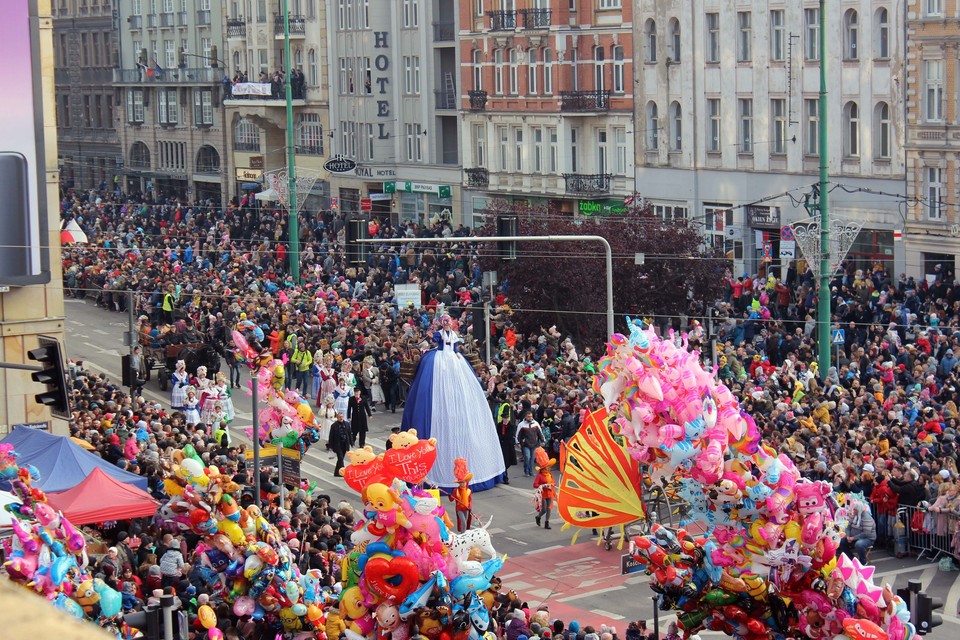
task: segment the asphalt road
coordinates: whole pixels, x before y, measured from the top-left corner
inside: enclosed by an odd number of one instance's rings
[[[607,551],[588,535],[572,546],[572,530],[563,531],[556,513],[551,531],[538,528],[534,521],[532,478],[524,478],[520,466],[511,470],[511,484],[474,495],[474,511],[485,522],[493,515],[490,529],[497,552],[507,554],[508,560],[501,574],[505,587],[516,590],[534,609],[541,604],[547,604],[552,616],[594,625],[604,622],[616,625],[622,636],[628,620],[645,618],[652,629],[653,608],[647,575],[620,576],[620,550]],[[127,314],[109,312],[87,302],[67,299],[67,357],[84,361],[86,367],[119,381],[123,333],[127,328]],[[905,586],[907,580],[920,579],[926,592],[946,602],[942,611],[944,624],[928,636],[935,639],[960,638],[960,619],[957,615],[960,598],[960,572],[940,572],[932,559],[898,559],[877,550],[872,556],[877,584],[888,582],[896,589]],[[317,482],[318,488],[336,500],[345,499],[357,505],[359,497],[343,480],[333,476],[334,461],[318,446],[308,452],[301,466],[302,473]],[[400,425],[401,413],[378,412],[371,418],[367,441],[379,454],[392,427]],[[238,415],[232,431],[235,435],[251,423],[251,403],[249,397],[235,391],[234,400]],[[168,406],[169,392],[161,392],[155,377],[146,386],[145,395]],[[673,615],[660,613],[661,630]],[[721,637],[719,633],[701,633],[702,637]]]

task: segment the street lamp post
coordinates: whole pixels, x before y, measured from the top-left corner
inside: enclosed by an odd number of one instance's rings
[[[606,303],[607,331],[608,336],[614,334],[613,285],[612,250],[610,244],[604,237],[596,235],[545,235],[541,236],[489,236],[473,238],[455,238],[456,242],[534,241],[581,242],[598,242],[603,245],[605,253],[606,279]],[[373,239],[357,240],[357,242],[370,244],[385,243],[397,244],[420,243],[452,243],[451,238],[390,238],[386,239]]]
[[[300,281],[299,232],[297,205],[293,111],[291,78],[292,64],[290,35],[289,0],[283,0],[284,37],[284,55],[286,63],[285,94],[286,106],[286,142],[288,173],[288,208],[289,260],[289,268],[294,284],[298,285]]]
[[[820,85],[818,113],[819,117],[819,185],[820,249],[818,308],[818,361],[821,376],[826,376],[831,362],[831,309],[830,280],[831,276],[830,233],[828,198],[827,117],[826,48],[826,39],[825,0],[820,0],[819,5],[820,20],[819,43],[819,53]]]

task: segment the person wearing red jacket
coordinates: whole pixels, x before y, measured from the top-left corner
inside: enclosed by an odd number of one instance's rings
[[[876,484],[870,497],[871,502],[877,515],[877,544],[884,544],[892,542],[892,526],[896,519],[896,515],[899,499],[898,495],[889,487],[888,480],[885,476],[882,481]]]

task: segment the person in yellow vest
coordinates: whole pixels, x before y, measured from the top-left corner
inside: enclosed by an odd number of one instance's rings
[[[174,289],[173,285],[168,285],[168,290],[164,295],[162,300],[161,307],[163,314],[165,324],[173,324],[174,320],[173,312],[174,304]]]
[[[310,368],[313,363],[313,357],[310,349],[306,347],[304,338],[299,338],[296,343],[291,360],[296,369],[296,377],[295,388],[303,395],[308,394],[310,389]]]

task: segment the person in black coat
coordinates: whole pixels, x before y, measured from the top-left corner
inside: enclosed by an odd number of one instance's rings
[[[334,472],[334,477],[340,477],[340,471],[344,465],[344,458],[351,445],[351,429],[344,419],[343,412],[338,412],[335,421],[331,426],[329,440],[329,448],[336,456],[337,460]]]
[[[504,484],[509,484],[508,473],[510,467],[517,464],[516,440],[516,428],[513,424],[508,413],[505,413],[497,426],[497,432],[504,463],[505,469],[503,480]]]
[[[351,436],[351,446],[356,446],[358,438],[360,448],[365,447],[365,438],[368,427],[368,419],[372,414],[371,410],[367,401],[363,396],[360,387],[354,389],[354,395],[348,400],[348,410],[347,417],[350,422]]]

